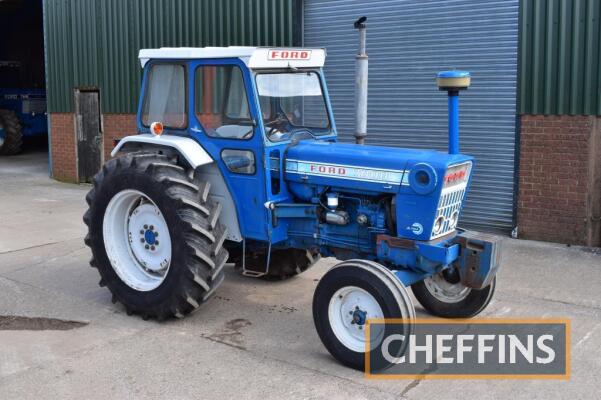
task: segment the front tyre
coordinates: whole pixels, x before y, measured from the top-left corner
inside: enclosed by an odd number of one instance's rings
[[[407,291],[398,279],[386,268],[374,262],[363,260],[349,260],[336,265],[321,278],[315,292],[313,302],[313,316],[317,332],[327,350],[339,361],[345,365],[361,371],[364,366],[366,348],[365,325],[368,319],[383,318],[402,318],[404,322],[403,331],[407,334],[411,328],[411,320],[415,318],[414,308]],[[369,349],[373,349],[380,345],[384,337],[371,337]]]
[[[412,285],[411,288],[416,298],[423,307],[430,313],[436,316],[447,318],[467,318],[475,316],[485,309],[492,299],[494,293],[496,282],[496,276],[487,287],[479,290],[469,288],[463,285],[453,276],[441,272],[425,279]]]
[[[223,280],[223,268],[229,255],[223,246],[226,233],[218,221],[220,208],[208,201],[209,185],[192,180],[186,170],[165,156],[147,153],[130,153],[107,162],[94,178],[94,187],[88,194],[86,199],[90,207],[84,216],[84,221],[90,229],[85,241],[91,247],[93,255],[91,265],[97,268],[101,276],[100,285],[107,286],[113,296],[113,302],[120,301],[129,313],[141,314],[144,319],[155,318],[160,320],[174,316],[181,317],[191,312],[211,296]]]

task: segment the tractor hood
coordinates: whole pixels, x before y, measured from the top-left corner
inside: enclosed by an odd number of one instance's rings
[[[410,170],[414,167],[427,165],[428,170],[435,171],[438,182],[441,182],[449,166],[472,160],[471,157],[459,154],[451,154],[430,150],[420,150],[352,144],[311,140],[307,140],[289,148],[286,153],[285,166],[286,180],[290,183],[295,194],[305,197],[300,192],[298,183],[306,185],[321,185],[336,188],[352,189],[356,191],[378,193],[400,193],[405,185],[408,190]]]

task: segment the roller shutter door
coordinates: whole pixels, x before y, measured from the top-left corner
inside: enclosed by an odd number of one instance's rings
[[[447,96],[437,90],[434,77],[437,71],[454,68],[472,72],[472,87],[461,95],[461,151],[476,157],[475,173],[463,214],[461,225],[483,230],[510,232],[513,226],[515,179],[516,101],[518,28],[518,0],[489,1],[475,0],[348,1],[306,0],[304,4],[304,46],[326,47],[327,55],[325,71],[338,129],[342,141],[352,141],[354,128],[354,58],[357,48],[358,34],[353,28],[353,21],[363,15],[367,16],[367,49],[369,60],[368,144],[418,148],[430,148],[447,151]]]

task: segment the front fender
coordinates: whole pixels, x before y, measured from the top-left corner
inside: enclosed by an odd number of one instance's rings
[[[198,142],[190,138],[180,136],[168,135],[164,135],[158,136],[150,134],[140,134],[123,137],[111,153],[112,157],[116,156],[127,143],[139,143],[155,147],[169,147],[174,149],[183,156],[193,169],[206,164],[212,163],[213,159],[202,147]]]

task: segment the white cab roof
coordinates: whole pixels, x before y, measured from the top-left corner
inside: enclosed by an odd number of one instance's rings
[[[285,48],[278,48],[239,46],[230,46],[228,47],[207,47],[195,48],[187,47],[173,48],[141,49],[139,52],[139,58],[142,68],[150,59],[197,59],[220,58],[239,58],[251,68],[255,69],[266,68],[309,68],[307,67],[320,68],[324,66],[326,53],[325,49]]]

